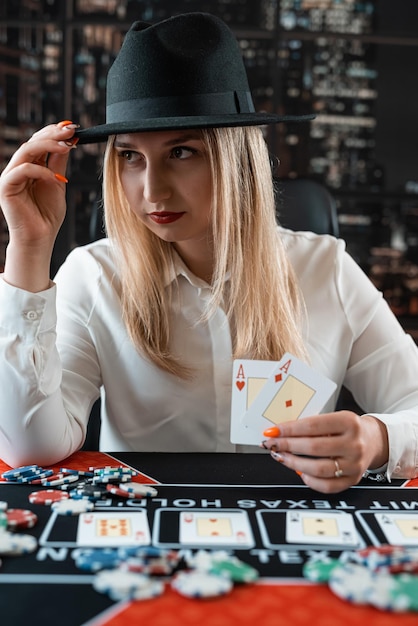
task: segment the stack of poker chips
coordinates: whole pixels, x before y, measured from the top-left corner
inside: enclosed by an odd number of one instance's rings
[[[96,572],[92,585],[98,592],[107,594],[113,601],[146,599],[162,595],[168,585],[179,594],[189,598],[202,599],[218,597],[230,593],[236,584],[246,584],[254,582],[258,579],[258,572],[251,566],[223,551],[199,551],[193,556],[182,560],[177,551],[148,547],[131,546],[114,549],[91,549],[79,551],[76,558],[76,565],[83,569]]]
[[[26,509],[9,508],[7,501],[0,501],[0,556],[17,556],[30,553],[35,551],[37,547],[37,539],[31,535],[20,531],[32,528],[37,523],[38,517],[33,511]],[[41,475],[45,477],[37,466],[29,466],[20,468],[8,470],[2,476],[5,480],[24,484],[30,479],[37,479]]]
[[[397,612],[418,612],[418,549],[404,546],[383,545],[381,546],[364,548],[345,555],[345,562],[327,557],[305,562],[302,573],[310,580],[319,583],[328,583],[330,589],[337,596],[354,604],[363,605],[371,605],[379,609]]]
[[[93,586],[96,591],[107,594],[113,601],[130,600],[144,600],[162,595],[168,585],[179,594],[191,598],[211,598],[221,596],[231,592],[236,584],[246,584],[257,581],[259,574],[253,567],[223,551],[200,551],[186,559],[180,559],[178,551],[161,549],[151,546],[134,545],[115,548],[88,548],[77,550],[74,564],[82,570],[94,573]],[[57,473],[34,465],[10,470],[2,474],[3,479],[14,484],[35,485],[42,488],[29,494],[30,504],[48,506],[58,515],[76,515],[94,510],[96,502],[110,496],[127,499],[137,499],[157,496],[157,489],[151,485],[131,481],[139,473],[125,466],[96,468],[92,467],[87,471],[62,468]],[[37,517],[32,511],[19,514],[19,520],[25,518],[27,524],[35,524]],[[34,537],[28,536],[32,542],[25,552],[36,550],[37,543]],[[2,551],[1,537],[0,533],[0,555]]]

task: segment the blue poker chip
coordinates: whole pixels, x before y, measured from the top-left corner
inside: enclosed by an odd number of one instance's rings
[[[34,470],[31,474],[28,473],[19,477],[15,478],[15,481],[19,483],[28,483],[37,482],[42,483],[43,479],[47,479],[53,475],[55,471],[51,470],[43,469]]]
[[[7,480],[11,480],[25,475],[32,474],[37,470],[43,470],[37,465],[30,465],[26,466],[22,466],[17,468],[10,469],[2,473],[2,478]]]
[[[84,549],[77,553],[75,560],[76,567],[85,571],[96,572],[105,569],[113,569],[117,567],[121,564],[122,560],[117,550],[109,548],[95,549]]]
[[[79,470],[68,468],[60,468],[60,473],[76,475],[89,477],[93,477],[94,473],[89,471]]]

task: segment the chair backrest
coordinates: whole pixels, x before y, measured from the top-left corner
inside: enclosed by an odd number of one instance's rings
[[[294,230],[312,231],[319,234],[330,234],[338,237],[339,231],[337,209],[335,199],[325,186],[313,180],[302,179],[281,179],[275,181],[276,189],[276,205],[278,222],[284,227]]]

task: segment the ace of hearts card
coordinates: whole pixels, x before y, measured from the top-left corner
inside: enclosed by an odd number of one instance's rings
[[[233,374],[231,412],[231,442],[241,444],[258,445],[257,434],[252,428],[243,426],[242,422],[242,418],[254,401],[267,381],[275,366],[279,362],[256,360],[243,359],[239,360],[235,360],[233,366]]]
[[[287,421],[318,414],[334,392],[337,386],[334,382],[312,368],[290,353],[286,353],[279,362],[253,361],[234,361],[231,424],[231,442],[244,444],[259,445],[264,430],[269,427]]]

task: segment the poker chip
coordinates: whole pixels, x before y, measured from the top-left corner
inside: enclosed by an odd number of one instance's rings
[[[214,560],[210,569],[209,568],[209,573],[214,575],[225,576],[229,578],[234,582],[239,583],[252,583],[258,579],[259,575],[258,571],[254,568],[235,557],[228,557],[227,559],[219,560]]]
[[[69,495],[65,492],[59,490],[51,489],[35,491],[28,495],[29,502],[33,504],[50,505],[54,502],[61,501],[69,498]]]
[[[79,474],[69,474],[59,473],[57,474],[50,477],[52,478],[42,483],[46,486],[56,486],[73,483],[79,480]]]
[[[91,512],[94,508],[94,503],[86,499],[75,500],[73,499],[64,499],[66,500],[57,501],[52,503],[51,507],[54,512],[60,515],[78,515],[82,513]]]
[[[113,495],[124,498],[131,498],[132,494],[129,492],[120,488],[118,485],[111,484],[107,484],[106,486],[106,490]]]
[[[311,581],[311,582],[322,583],[328,582],[332,572],[336,567],[341,566],[341,561],[327,557],[320,560],[309,561],[304,564],[302,570],[304,577]]]
[[[104,548],[102,549],[85,549],[78,552],[75,561],[76,566],[80,569],[91,572],[96,572],[103,569],[112,569],[118,567],[121,563],[121,559],[116,549]]]
[[[222,596],[230,592],[233,587],[233,583],[231,579],[223,576],[219,576],[203,571],[194,570],[190,571],[182,571],[177,573],[171,581],[171,587],[181,595],[190,598],[209,598]]]
[[[0,501],[0,512],[2,512],[6,511],[8,507],[8,503],[5,501]]]
[[[118,570],[104,570],[97,573],[93,581],[93,586],[96,591],[106,594],[114,601],[129,600],[142,600],[154,598],[162,594],[164,590],[164,583],[160,581],[150,579],[148,576],[132,572]]]
[[[65,474],[75,475],[80,476],[93,477],[94,473],[90,471],[79,470],[68,468],[60,468],[59,472]]]
[[[149,485],[138,483],[129,482],[127,483],[123,483],[119,485],[120,489],[124,490],[131,494],[133,494],[137,497],[146,496],[152,497],[156,497],[158,493],[157,489]]]
[[[347,600],[355,604],[368,604],[373,588],[374,582],[374,578],[377,574],[373,572],[363,565],[352,563],[348,563],[334,568],[330,574],[328,584],[333,593],[342,599]]]
[[[7,516],[5,511],[0,511],[0,531],[7,529]]]
[[[418,611],[418,576],[414,576],[409,574],[391,575],[383,572],[378,574],[374,577],[373,586],[369,598],[369,603],[379,609],[397,612]]]
[[[2,473],[2,477],[6,480],[13,480],[22,476],[27,475],[32,475],[35,470],[42,469],[37,465],[30,465],[26,466],[22,466],[17,468],[13,468]]]
[[[379,571],[384,570],[394,574],[405,572],[410,573],[414,573],[418,572],[418,550],[402,546],[384,545],[383,546],[371,547],[356,551],[352,556],[352,559],[365,565],[373,571]]]
[[[70,492],[70,497],[76,499],[80,499],[84,498],[91,501],[96,501],[101,499],[107,493],[106,489],[101,488],[97,485],[92,485],[86,484],[81,487],[77,487]]]
[[[25,534],[17,534],[7,531],[0,532],[0,554],[6,556],[16,556],[34,552],[37,547],[37,541],[35,537]]]
[[[36,514],[32,511],[25,509],[17,509],[9,508],[5,513],[7,520],[7,526],[12,529],[21,528],[32,528],[37,522],[38,518]]]

